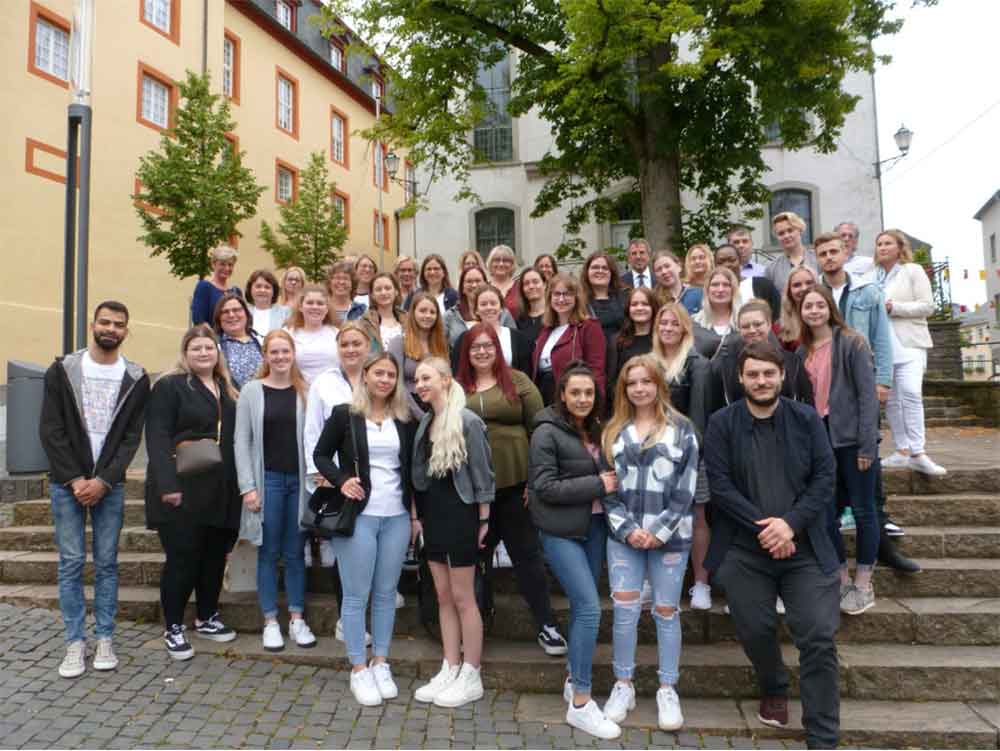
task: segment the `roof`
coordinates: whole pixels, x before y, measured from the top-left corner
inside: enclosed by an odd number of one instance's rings
[[[973,218],[976,220],[982,221],[983,215],[993,207],[998,202],[1000,202],[1000,190],[997,190],[976,213]]]

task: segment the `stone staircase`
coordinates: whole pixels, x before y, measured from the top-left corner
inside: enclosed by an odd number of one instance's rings
[[[990,421],[982,416],[976,415],[972,408],[957,397],[951,396],[935,395],[929,396],[925,394],[923,398],[925,414],[925,427],[929,428],[940,427],[975,427],[991,425]],[[883,410],[882,425],[888,424],[885,420]]]
[[[858,618],[844,617],[839,635],[844,744],[887,747],[998,748],[1000,719],[1000,475],[996,469],[956,470],[937,480],[898,470],[886,475],[891,515],[908,530],[901,549],[921,562],[923,572],[907,577],[882,568],[876,571],[877,606]],[[685,731],[763,738],[801,738],[801,731],[777,731],[757,724],[753,673],[735,638],[734,628],[719,599],[709,612],[683,610],[684,645],[679,689],[687,721]],[[534,642],[534,624],[508,569],[494,572],[497,616],[484,653],[484,677],[488,685],[524,693],[517,712],[522,721],[562,722],[561,689],[565,673],[563,660],[546,657]],[[9,526],[0,528],[0,601],[26,607],[58,608],[57,559],[47,499],[15,502]],[[336,667],[345,666],[343,646],[332,638],[337,613],[328,572],[316,567],[310,571],[307,618],[321,640],[318,650],[289,648],[277,655],[262,651],[258,634],[262,626],[255,593],[223,593],[223,619],[243,634],[234,643],[196,647],[251,658]],[[156,534],[144,528],[142,501],[128,499],[120,550],[120,619],[159,622],[158,581],[163,559]],[[438,671],[441,647],[428,637],[418,619],[412,574],[405,573],[401,588],[407,595],[407,606],[398,611],[392,664],[397,674],[427,677]],[[642,616],[636,682],[641,694],[649,698],[656,688],[655,630],[651,617]],[[595,695],[605,695],[612,683],[610,646],[611,604],[606,600],[594,670]],[[552,579],[553,604],[561,624],[568,621],[569,605]],[[782,627],[784,647],[793,676],[793,694],[798,692],[796,651]],[[130,477],[126,497],[140,498],[142,477]],[[628,722],[655,726],[655,716],[638,712]],[[158,641],[150,643],[149,660],[166,659]]]

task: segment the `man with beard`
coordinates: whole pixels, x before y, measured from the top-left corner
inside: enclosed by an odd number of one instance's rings
[[[784,600],[787,624],[799,652],[802,716],[809,748],[836,748],[839,734],[838,659],[834,639],[839,623],[839,590],[838,559],[826,527],[835,491],[835,460],[823,423],[814,408],[780,396],[785,362],[776,347],[764,340],[748,344],[739,357],[739,373],[746,397],[712,414],[705,436],[705,461],[714,513],[712,537],[705,564],[724,588],[737,634],[756,672],[761,696],[758,720],[774,727],[787,726],[789,677],[782,659],[774,602],[777,595]]]
[[[121,302],[107,301],[97,305],[90,328],[92,340],[87,348],[56,359],[44,376],[45,389],[40,422],[40,437],[49,461],[49,482],[55,535],[59,553],[58,577],[60,606],[66,631],[67,653],[58,670],[61,677],[74,678],[85,672],[85,604],[83,582],[86,519],[89,510],[93,537],[95,634],[97,640],[93,666],[96,670],[113,670],[118,664],[112,645],[118,594],[118,541],[123,522],[125,472],[139,446],[150,383],[144,368],[121,357],[119,350],[128,334],[129,311]]]

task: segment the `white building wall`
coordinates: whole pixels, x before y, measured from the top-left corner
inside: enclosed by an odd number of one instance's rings
[[[995,330],[1000,331],[1000,200],[994,200],[985,211],[981,212],[978,216],[982,224],[984,269],[986,273],[987,305],[991,303]],[[991,236],[995,237],[996,257],[991,254]]]

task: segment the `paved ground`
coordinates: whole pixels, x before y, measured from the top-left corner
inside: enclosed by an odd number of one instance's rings
[[[377,708],[361,709],[349,694],[343,672],[259,661],[238,661],[202,653],[187,663],[174,663],[163,653],[142,646],[158,634],[157,626],[121,623],[115,639],[121,666],[111,674],[92,671],[73,681],[60,678],[55,670],[63,655],[62,626],[57,612],[0,607],[0,746],[7,748],[377,748],[781,748],[802,746],[769,740],[755,744],[751,739],[654,732],[630,728],[617,743],[598,742],[565,726],[515,721],[516,693],[490,691],[475,706],[447,711],[411,701],[413,687],[408,679],[400,679],[401,698]]]

